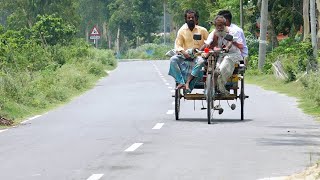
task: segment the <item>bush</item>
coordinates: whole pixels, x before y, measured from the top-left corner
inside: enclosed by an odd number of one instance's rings
[[[281,41],[280,40],[279,46],[272,51],[272,52],[267,54],[266,62],[265,65],[264,69],[267,73],[271,73],[272,71],[272,65],[276,60],[280,60],[282,63],[284,67],[285,72],[288,74],[288,81],[292,81],[295,80],[298,75],[302,72],[307,71],[308,64],[312,61],[312,52],[310,51],[311,47],[311,43],[309,42],[299,42],[292,38],[288,38]]]
[[[100,50],[87,46],[84,41],[80,40],[74,45],[63,46],[59,44],[43,47],[39,45],[29,46],[32,43],[17,47],[18,51],[10,51],[6,54],[0,55],[0,60],[4,59],[5,61],[1,61],[0,72],[0,97],[5,97],[0,99],[0,117],[7,117],[12,119],[21,117],[35,110],[39,111],[58,103],[65,102],[73,96],[92,86],[96,79],[106,74],[105,69],[114,69],[117,63],[112,51],[108,50]]]
[[[311,73],[306,76],[302,78],[301,77],[301,81],[305,90],[304,96],[308,98],[309,99],[313,100],[318,107],[320,107],[320,80],[319,75],[320,77],[320,72],[313,72],[315,73]]]
[[[73,25],[65,23],[62,18],[56,17],[54,16],[56,15],[38,15],[38,20],[32,28],[34,38],[35,38],[42,44],[48,45],[65,44],[63,45],[69,44],[76,34],[76,29]]]

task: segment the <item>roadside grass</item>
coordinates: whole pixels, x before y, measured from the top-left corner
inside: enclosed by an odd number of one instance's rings
[[[23,121],[36,115],[41,115],[70,101],[75,97],[80,95],[86,91],[92,88],[99,79],[107,75],[107,70],[112,70],[116,68],[117,62],[111,51],[94,49],[90,49],[88,55],[80,57],[70,58],[68,62],[60,67],[55,69],[50,68],[46,70],[31,72],[12,72],[4,74],[0,79],[1,84],[0,91],[0,96],[5,98],[0,98],[0,117],[13,121],[12,126],[18,125]],[[7,126],[0,125],[0,129],[7,128],[9,127]]]
[[[259,86],[267,90],[270,90],[278,92],[284,94],[288,95],[288,96],[297,98],[298,103],[298,107],[302,109],[303,112],[309,115],[310,115],[314,116],[320,123],[320,108],[314,100],[315,99],[311,99],[308,93],[320,93],[318,92],[308,92],[303,85],[301,81],[286,82],[283,80],[278,79],[273,75],[260,74],[258,75],[250,75],[252,74],[245,76],[245,83],[254,84]]]
[[[302,82],[303,78],[297,81],[287,82],[283,80],[277,79],[274,75],[258,74],[253,75],[253,74],[248,73],[245,78],[245,83],[257,85],[263,88],[263,89],[275,91],[284,94],[288,95],[288,96],[297,98],[298,103],[298,107],[305,113],[314,117],[315,117],[316,121],[320,123],[320,109],[319,104],[315,103],[317,102],[314,98],[314,94],[311,93],[319,93],[319,91],[315,91],[308,89],[306,89]],[[318,179],[320,176],[320,170],[319,166],[320,160],[318,160],[313,166],[307,167],[301,172],[282,178],[284,180],[292,180],[313,179]],[[318,89],[320,88],[315,85]],[[308,82],[311,83],[313,82]]]

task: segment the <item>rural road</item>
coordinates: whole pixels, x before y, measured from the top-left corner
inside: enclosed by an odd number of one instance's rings
[[[223,100],[222,105],[226,109],[222,115],[215,113],[213,124],[207,124],[206,111],[201,110],[202,101],[181,101],[181,120],[176,121],[174,117],[174,98],[171,97],[174,86],[174,79],[167,75],[169,61],[134,61],[132,62],[120,62],[117,69],[98,82],[94,88],[75,98],[69,103],[44,114],[37,116],[16,127],[5,130],[0,130],[0,180],[7,180],[186,180],[256,180],[288,175],[299,172],[318,160],[320,155],[320,124],[297,108],[297,103],[295,99],[278,93],[264,90],[257,86],[245,84],[245,93],[251,97],[245,101],[245,120],[240,121],[240,104],[236,102],[238,108],[232,111]]]

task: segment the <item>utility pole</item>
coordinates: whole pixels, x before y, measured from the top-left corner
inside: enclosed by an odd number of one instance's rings
[[[118,27],[117,36],[117,41],[116,39],[117,44],[116,45],[117,56],[118,60],[120,56],[120,26]]]
[[[316,25],[316,16],[315,9],[316,3],[315,5],[315,0],[310,0],[310,16],[311,32],[311,38],[313,51],[313,55],[316,60],[317,58],[317,48],[318,50],[317,45],[317,39],[316,30],[317,32]]]
[[[267,43],[266,38],[267,32],[268,18],[268,0],[262,0],[261,11],[260,29],[260,33],[259,48],[259,56],[258,67],[261,72],[263,68],[263,67],[265,63],[266,53],[266,47]]]
[[[163,5],[163,12],[164,16],[163,14],[163,19],[164,25],[163,23],[164,27],[164,32],[163,30],[164,34],[163,36],[164,40],[164,44],[166,44],[166,4],[165,0],[164,0]]]

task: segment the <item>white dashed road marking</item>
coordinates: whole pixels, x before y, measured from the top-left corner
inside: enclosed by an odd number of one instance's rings
[[[98,180],[105,174],[94,174],[90,176],[87,180]]]
[[[257,179],[258,180],[284,180],[288,178],[286,177],[271,177],[267,178]]]
[[[151,129],[161,129],[164,124],[165,123],[158,123]]]
[[[9,129],[2,129],[1,131],[0,129],[0,133],[3,132],[7,131]]]
[[[174,112],[174,110],[168,110],[166,114],[173,114]]]
[[[130,147],[125,150],[125,152],[130,152],[134,151],[142,145],[144,143],[134,143],[134,144],[130,146]]]

